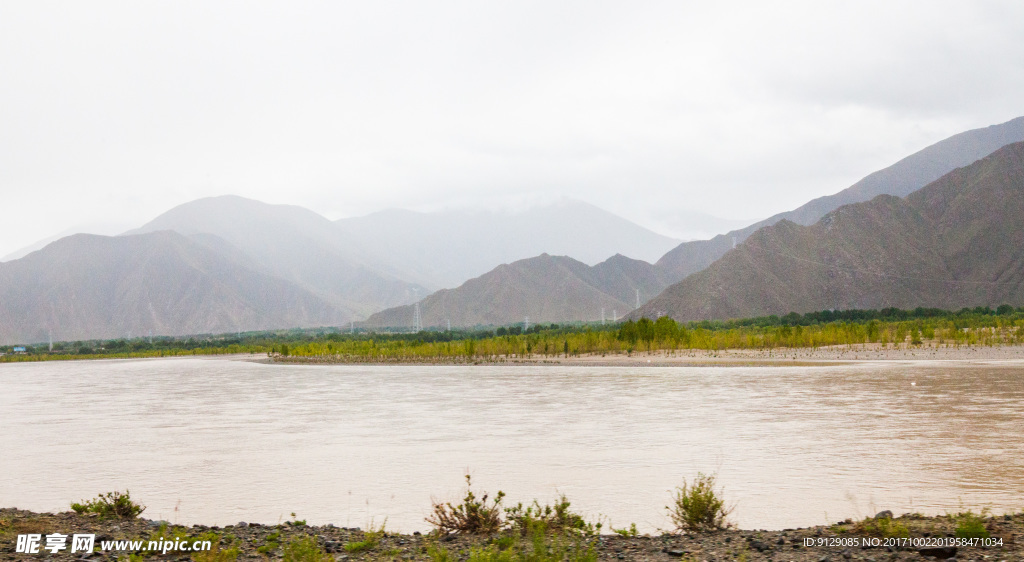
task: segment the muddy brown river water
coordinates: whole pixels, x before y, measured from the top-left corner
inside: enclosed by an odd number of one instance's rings
[[[296,516],[317,523],[365,527],[371,520],[399,531],[426,530],[431,500],[459,500],[467,470],[477,491],[505,491],[510,501],[551,500],[563,492],[581,512],[621,528],[634,521],[644,531],[669,526],[665,511],[673,487],[699,472],[716,473],[740,527],[772,529],[828,523],[883,510],[934,514],[987,507],[997,513],[1024,508],[1024,362],[899,361],[811,367],[318,366],[270,365],[230,359],[178,359],[0,364],[0,505],[40,511],[67,510],[68,503],[120,488],[148,506],[145,517],[181,523],[227,524],[242,521],[274,523]]]

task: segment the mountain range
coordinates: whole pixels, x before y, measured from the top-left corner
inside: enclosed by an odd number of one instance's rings
[[[504,264],[541,254],[568,255],[586,264],[596,264],[617,253],[652,262],[681,242],[653,232],[614,214],[581,201],[564,200],[556,203],[518,212],[507,212],[456,210],[425,213],[403,210],[388,210],[361,217],[342,219],[335,222],[354,246],[365,248],[379,248],[376,257],[394,270],[407,271],[410,278],[432,289],[451,288]]]
[[[716,318],[842,307],[909,306],[951,306],[958,303],[1021,304],[1012,289],[1021,246],[1019,232],[1002,224],[1023,222],[1011,187],[1019,184],[1011,155],[1000,148],[1024,140],[1024,118],[955,135],[868,176],[847,189],[741,229],[703,241],[678,243],[595,207],[574,200],[519,213],[449,211],[429,214],[394,210],[333,222],[312,210],[229,196],[201,199],[175,207],[141,227],[118,236],[76,235],[60,239],[20,258],[0,264],[0,342],[42,341],[46,337],[77,339],[339,325],[365,318],[367,327],[412,327],[418,300],[422,326],[467,326],[538,322],[594,321],[623,314],[650,300],[631,316],[669,314],[679,319]],[[999,238],[981,233],[985,224],[998,225]],[[1005,176],[1009,183],[997,189],[992,178]],[[937,214],[946,199],[957,203]]]
[[[58,339],[106,338],[148,334],[164,335],[349,324],[381,309],[413,303],[446,280],[461,284],[467,272],[492,269],[503,262],[559,249],[592,258],[650,246],[659,252],[678,243],[590,205],[573,201],[512,214],[386,212],[363,218],[331,221],[309,209],[287,205],[272,205],[231,195],[196,200],[173,208],[140,227],[115,237],[80,234],[59,239],[19,258],[0,264],[0,342],[43,341],[51,336]],[[82,261],[93,253],[96,261]]]
[[[635,318],[667,315],[680,321],[747,317],[831,309],[860,309],[933,307],[946,309],[1024,303],[1024,143],[1012,143],[968,166],[955,170],[904,198],[882,194],[867,202],[845,205],[829,213],[810,227],[786,220],[761,229],[709,267],[672,286],[631,315]]]
[[[637,307],[633,299],[641,290],[645,299],[661,291],[666,284],[652,264],[618,254],[594,266],[589,266],[570,257],[543,255],[502,265],[484,275],[468,281],[456,289],[444,289],[431,294],[419,303],[422,327],[473,326],[500,325],[526,321],[547,323],[571,321],[593,322],[605,319],[609,321]],[[408,305],[389,309],[373,315],[362,325],[369,328],[400,327],[412,326],[415,318],[414,305]]]
[[[811,224],[842,205],[868,200],[881,194],[903,197],[957,168],[969,164],[1012,142],[1024,140],[1024,116],[1005,123],[960,133],[923,149],[882,170],[872,173],[850,187],[835,194],[816,199],[792,211],[779,214],[744,228],[708,240],[685,242],[668,252],[653,265],[635,260],[619,263],[618,283],[630,289],[609,293],[601,284],[588,281],[587,275],[580,275],[580,283],[540,283],[537,278],[553,274],[546,256],[519,261],[509,266],[519,274],[513,275],[503,266],[450,291],[428,297],[420,305],[424,326],[451,321],[453,326],[472,326],[478,324],[507,324],[521,322],[527,309],[538,315],[539,303],[554,302],[564,303],[562,321],[600,318],[600,308],[608,308],[608,296],[615,295],[616,306],[636,307],[634,298],[628,294],[640,288],[643,304],[670,286],[708,267],[754,233],[782,221],[800,225]],[[371,316],[367,325],[371,327],[407,327],[412,325],[413,313],[410,307],[398,307]],[[644,307],[639,314],[657,314],[661,309]],[[554,317],[545,312],[544,319]]]
[[[215,238],[187,237],[169,230],[131,236],[115,237],[81,234],[63,238],[26,257],[0,265],[0,342],[41,342],[52,336],[55,340],[101,339],[151,335],[180,335],[337,324],[345,317],[324,300],[277,277],[259,272],[220,246],[223,242]]]
[[[843,205],[867,201],[878,195],[885,194],[903,197],[939,178],[952,170],[969,164],[1008,144],[1024,140],[1024,116],[1000,124],[962,132],[927,147],[883,169],[870,174],[851,186],[835,194],[817,198],[791,211],[778,214],[745,227],[705,240],[682,243],[659,259],[656,264],[669,277],[680,280],[707,267],[720,258],[736,244],[740,243],[761,228],[786,220],[805,226],[813,224],[829,212]]]

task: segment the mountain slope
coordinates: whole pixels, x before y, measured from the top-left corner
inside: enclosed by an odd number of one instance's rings
[[[903,197],[959,167],[965,166],[1008,144],[1024,140],[1024,117],[1019,117],[1005,123],[959,133],[919,151],[882,170],[870,174],[852,186],[835,194],[815,199],[792,211],[778,214],[742,229],[735,230],[708,240],[684,242],[660,258],[656,264],[666,276],[674,280],[680,280],[709,266],[732,248],[734,242],[742,242],[760,228],[786,220],[802,225],[811,225],[829,212],[845,204],[867,201],[878,195],[886,194]]]
[[[253,270],[229,255],[214,249],[215,240],[196,241],[169,230],[139,235],[112,237],[82,234],[66,237],[20,259],[0,264],[0,342],[44,342],[50,334],[56,340],[99,339],[153,334],[174,335],[338,324],[346,320],[346,315],[318,297],[284,280]]]
[[[602,308],[607,319],[611,320],[614,313],[623,314],[634,307],[635,288],[656,292],[649,287],[663,286],[651,264],[619,255],[593,267],[569,257],[543,255],[502,265],[484,275],[468,281],[457,288],[438,291],[423,299],[420,304],[423,327],[441,327],[450,322],[453,327],[484,325],[502,325],[523,322],[527,316],[532,323],[601,320]],[[414,306],[403,306],[376,313],[365,322],[368,328],[413,326]]]
[[[718,319],[831,309],[899,307],[912,308],[920,306],[950,309],[1007,303],[1018,306],[1024,304],[1024,143],[1013,143],[964,168],[957,169],[903,199],[883,194],[868,202],[846,205],[832,212],[810,227],[785,220],[760,230],[713,265],[672,286],[630,316],[655,317],[665,313],[678,320]]]
[[[402,210],[388,210],[362,217],[338,220],[336,225],[355,246],[388,249],[376,254],[395,270],[414,271],[419,282],[434,288],[455,287],[502,264],[543,254],[568,255],[582,262],[595,264],[617,253],[641,259],[654,260],[677,245],[679,241],[655,233],[618,216],[586,203],[569,200],[516,213],[469,211],[450,211],[424,213]]]
[[[419,285],[404,279],[400,272],[392,271],[361,254],[359,249],[345,239],[331,221],[305,208],[286,205],[272,205],[236,196],[223,196],[196,200],[173,208],[142,227],[126,234],[171,230],[186,235],[206,233],[218,236],[237,248],[266,271],[316,294],[337,308],[362,317],[386,307],[413,301]]]

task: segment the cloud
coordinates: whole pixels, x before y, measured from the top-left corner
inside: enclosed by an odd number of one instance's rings
[[[0,224],[0,255],[77,223],[110,220],[142,222],[174,205],[202,196],[235,193],[271,202],[294,202],[335,218],[397,206],[424,209],[473,204],[506,205],[565,196],[584,199],[671,234],[690,232],[689,225],[666,223],[666,218],[698,211],[728,218],[763,217],[846,187],[870,172],[958,131],[1008,120],[1022,113],[1018,96],[1024,83],[1024,5],[1012,2],[805,2],[779,3],[613,2],[419,2],[71,3],[32,2],[0,4],[0,193],[22,211]]]

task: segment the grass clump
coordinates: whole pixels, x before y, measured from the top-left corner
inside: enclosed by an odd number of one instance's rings
[[[374,528],[372,522],[369,526],[368,530],[363,533],[363,540],[360,541],[348,542],[344,545],[344,549],[348,552],[353,553],[376,549],[380,543],[380,539],[386,535],[385,527],[386,521],[378,528]]]
[[[639,533],[637,527],[635,523],[631,523],[629,528],[616,529],[614,528],[611,529],[614,533],[620,536],[632,538],[638,537]]]
[[[433,513],[425,520],[435,527],[439,533],[488,534],[500,531],[504,525],[500,503],[506,494],[499,491],[492,502],[488,505],[488,495],[484,494],[480,499],[471,491],[471,476],[466,474],[467,490],[466,495],[461,504],[454,505],[450,503],[435,503],[433,507]]]
[[[541,521],[532,521],[524,539],[517,534],[512,535],[513,539],[510,545],[506,546],[495,542],[488,546],[471,549],[468,560],[470,562],[595,562],[598,558],[595,548],[578,535],[554,532]]]
[[[726,509],[724,501],[715,488],[715,475],[707,475],[700,472],[691,484],[685,480],[682,486],[677,488],[673,495],[673,505],[665,507],[676,530],[707,531],[721,529],[727,527],[726,518],[731,512],[731,508]]]
[[[280,546],[281,531],[276,531],[265,536],[265,543],[257,547],[257,552],[266,555],[276,551]]]
[[[854,524],[853,530],[858,533],[870,536],[888,538],[905,538],[910,536],[909,529],[901,522],[889,517],[868,517]]]
[[[984,516],[987,514],[984,512],[980,515],[968,511],[960,514],[957,518],[957,526],[954,532],[956,538],[988,538],[991,536],[989,531],[985,525]]]
[[[239,554],[239,549],[235,547],[221,549],[219,542],[213,542],[211,550],[197,552],[192,555],[193,562],[235,562]]]
[[[133,519],[137,517],[147,508],[132,501],[128,490],[123,494],[117,491],[99,494],[97,498],[90,500],[85,500],[81,503],[72,503],[70,508],[79,514],[95,514],[102,518]]]
[[[334,558],[327,553],[317,542],[315,538],[310,536],[305,536],[291,540],[284,546],[282,558],[283,562],[334,562]]]

